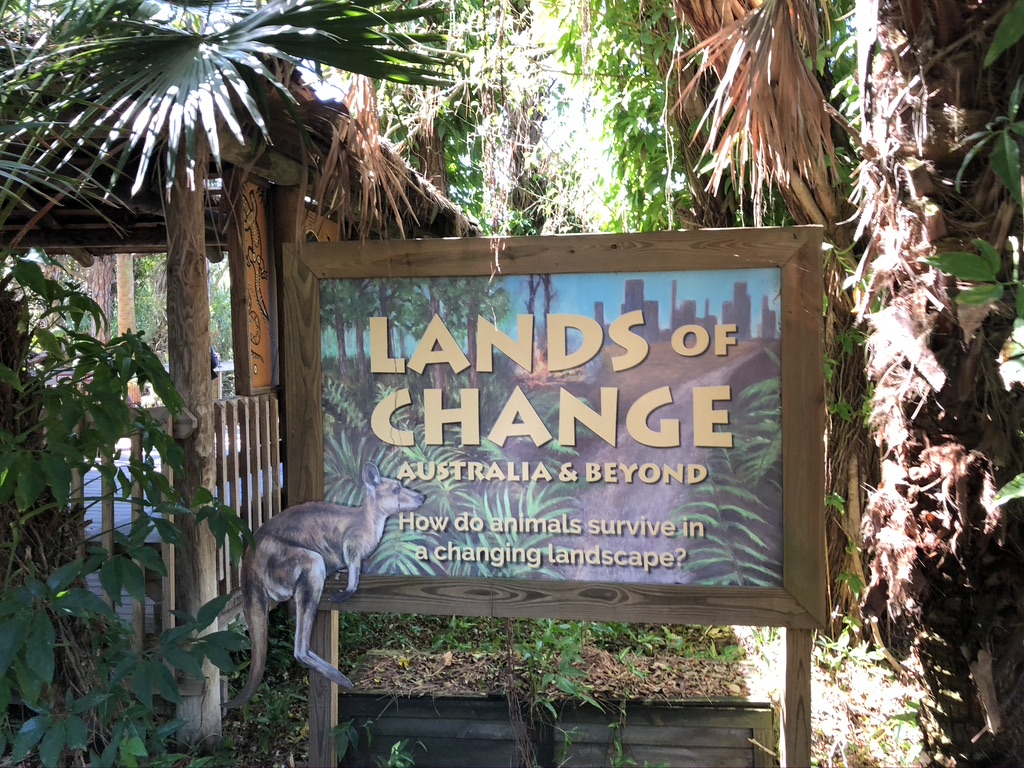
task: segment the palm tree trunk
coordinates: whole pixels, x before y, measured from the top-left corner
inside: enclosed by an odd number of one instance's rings
[[[1011,220],[1020,223],[1019,211],[989,171],[986,152],[965,169],[963,187],[955,183],[966,153],[964,138],[1007,111],[1006,97],[1024,70],[1019,52],[982,66],[991,37],[976,31],[993,28],[1009,5],[940,0],[910,3],[882,0],[875,6],[865,2],[860,42],[866,52],[862,211],[875,261],[866,306],[881,307],[870,314],[869,374],[875,386],[872,419],[884,456],[880,484],[870,500],[864,521],[865,539],[874,558],[865,609],[897,621],[920,658],[929,697],[921,713],[929,754],[937,764],[1008,765],[1024,762],[1024,697],[1019,686],[1024,667],[1024,575],[1019,512],[993,504],[993,491],[1024,468],[1019,414],[1024,403],[1020,386],[1007,387],[1000,377],[998,356],[1014,320],[1013,301],[972,308],[956,301],[962,286],[922,261],[943,251],[962,251],[977,236],[1003,250]],[[1009,281],[1012,266],[1005,257],[1001,277]]]
[[[105,318],[111,318],[115,291],[115,261],[113,257],[105,256],[96,259],[88,270],[89,278],[89,292],[92,297],[103,310]],[[109,321],[94,329],[94,337],[105,343],[110,340]]]
[[[167,208],[168,253],[167,272],[167,308],[170,375],[184,402],[184,406],[197,417],[197,429],[181,442],[184,450],[184,474],[176,482],[186,504],[194,509],[201,490],[214,488],[212,401],[210,378],[210,311],[208,295],[208,265],[205,254],[204,189],[206,163],[201,152],[190,179],[187,158],[179,156]],[[175,588],[177,608],[195,616],[200,607],[217,596],[216,541],[208,527],[186,517],[178,522],[182,535],[182,544],[176,548]],[[206,660],[203,680],[196,691],[183,690],[177,715],[187,723],[180,734],[187,742],[213,748],[219,741],[221,730],[220,674],[217,667]]]
[[[118,317],[118,335],[135,331],[137,327],[134,287],[134,254],[118,254],[117,259],[117,295]]]

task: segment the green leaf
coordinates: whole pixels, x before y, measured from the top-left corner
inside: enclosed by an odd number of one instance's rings
[[[163,663],[152,662],[152,674],[151,678],[157,693],[166,701],[173,703],[180,703],[181,699],[176,680],[170,670]]]
[[[138,759],[148,757],[148,752],[142,739],[138,736],[132,736],[124,739],[119,746],[119,752],[121,763],[129,768],[138,768]]]
[[[992,303],[1001,299],[1004,293],[1004,286],[997,284],[978,285],[966,290],[962,291],[955,297],[958,304],[977,306]]]
[[[64,590],[78,577],[83,565],[83,558],[78,558],[52,572],[48,578],[46,583],[51,592],[55,594]]]
[[[979,238],[972,241],[978,247],[981,254],[993,271],[997,275],[1002,265],[1001,254],[997,248],[983,239]]]
[[[58,504],[62,507],[66,505],[70,496],[71,470],[66,461],[57,456],[47,453],[42,453],[39,458],[39,462],[43,476],[48,484]]]
[[[56,636],[55,631],[47,611],[40,611],[34,616],[26,646],[25,660],[30,670],[36,674],[47,685],[52,684],[55,664],[54,655]]]
[[[39,756],[43,766],[56,766],[61,764],[61,755],[65,749],[66,731],[64,721],[58,719],[51,724],[39,746]]]
[[[199,629],[203,629],[215,622],[232,596],[224,595],[213,599],[200,608],[197,615],[196,620]]]
[[[230,672],[235,671],[237,667],[230,654],[227,650],[215,644],[208,643],[204,643],[202,647],[206,655],[214,665],[224,672]]]
[[[85,750],[88,745],[88,739],[89,735],[88,728],[84,720],[80,717],[76,715],[72,715],[67,718],[65,729],[66,733],[66,742],[69,749]]]
[[[16,681],[25,702],[30,706],[34,706],[38,703],[44,684],[43,680],[30,669],[20,656],[14,659],[13,663]]]
[[[23,390],[23,385],[17,373],[6,365],[0,364],[0,383],[9,385],[13,389],[19,392]]]
[[[1018,205],[1022,205],[1021,174],[1020,149],[1016,138],[1008,131],[1004,131],[997,136],[990,159],[993,170],[1011,194]]]
[[[985,257],[965,252],[945,252],[924,259],[925,263],[935,267],[944,273],[966,282],[994,282],[996,278],[996,271]]]
[[[1024,35],[1024,0],[1018,0],[1004,17],[993,37],[992,42],[986,54],[984,61],[984,67],[989,67],[1007,50],[1015,45]]]
[[[195,679],[199,680],[203,679],[202,656],[179,647],[171,647],[163,648],[162,652],[163,658],[174,667],[188,674]]]
[[[121,562],[121,570],[125,589],[131,597],[137,601],[141,602],[145,602],[145,578],[144,571],[134,562],[127,558],[118,558]]]
[[[54,607],[80,617],[87,617],[93,614],[108,618],[114,618],[116,614],[100,596],[87,589],[75,588],[68,591],[60,596],[54,603]]]
[[[5,675],[12,661],[17,653],[23,646],[28,635],[29,623],[29,617],[22,615],[0,623],[0,676]]]
[[[28,512],[39,499],[45,487],[46,482],[45,475],[34,468],[30,455],[23,455],[18,463],[18,470],[17,484],[15,492],[15,502],[20,512]]]
[[[132,689],[138,699],[147,709],[152,710],[153,706],[152,700],[154,680],[150,670],[153,662],[143,660],[139,662],[132,677]]]
[[[73,713],[81,714],[98,707],[113,695],[109,692],[98,689],[94,689],[73,703],[69,710]]]
[[[45,300],[51,299],[51,283],[47,280],[38,264],[32,261],[18,259],[11,270],[17,282],[22,286]]]
[[[154,547],[143,545],[132,550],[131,555],[136,561],[146,568],[163,576],[167,576],[167,571],[166,566],[159,553]]]
[[[1011,500],[1024,497],[1024,474],[1022,472],[997,491],[994,501],[997,506],[1001,505]]]
[[[50,720],[50,715],[37,715],[24,723],[15,738],[11,758],[12,763],[16,764],[24,760],[40,741],[46,733]]]
[[[124,580],[123,565],[123,558],[119,556],[108,558],[101,566],[99,575],[102,588],[114,603],[120,605],[121,603]]]

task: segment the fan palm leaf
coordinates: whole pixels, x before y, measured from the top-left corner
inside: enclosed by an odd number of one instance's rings
[[[106,159],[118,153],[115,177],[124,172],[130,159],[135,164],[133,193],[141,189],[162,149],[167,179],[173,179],[179,157],[191,166],[203,160],[204,143],[215,162],[220,163],[220,130],[225,130],[241,143],[246,142],[245,125],[252,125],[265,141],[271,141],[267,120],[268,94],[276,92],[288,110],[295,105],[282,64],[292,67],[311,62],[369,76],[409,83],[438,83],[439,60],[426,46],[439,40],[434,35],[397,33],[394,26],[431,13],[430,9],[401,9],[380,2],[362,5],[346,0],[276,0],[253,10],[229,3],[206,5],[201,13],[184,6],[163,6],[175,11],[154,16],[148,6],[116,0],[101,6],[101,15],[91,3],[75,14],[56,14],[59,21],[50,35],[39,35],[50,43],[14,65],[6,75],[32,67],[28,78],[51,78],[50,86],[61,94],[47,106],[67,123],[77,140],[74,147],[80,156],[96,141],[92,156]],[[66,151],[56,141],[47,148],[51,155]]]

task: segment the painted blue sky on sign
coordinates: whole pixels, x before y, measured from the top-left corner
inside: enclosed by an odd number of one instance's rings
[[[706,305],[709,313],[721,320],[723,316],[723,305],[734,299],[734,285],[743,283],[750,298],[754,321],[752,330],[757,337],[765,334],[758,329],[763,300],[767,298],[769,310],[773,311],[776,325],[773,336],[778,336],[780,325],[780,273],[778,269],[721,270],[694,272],[655,272],[552,275],[552,313],[592,314],[594,303],[601,302],[604,307],[605,320],[610,321],[620,316],[622,305],[626,302],[624,287],[626,280],[643,280],[643,301],[658,303],[659,324],[662,329],[670,328],[674,289],[677,309],[687,300],[696,302],[696,317],[704,317]],[[494,284],[503,288],[513,297],[513,313],[525,312],[529,291],[529,277],[496,277]],[[537,312],[543,309],[538,295]]]

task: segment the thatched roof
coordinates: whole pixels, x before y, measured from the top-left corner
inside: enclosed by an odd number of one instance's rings
[[[296,72],[281,65],[281,75],[296,103],[287,105],[278,93],[270,93],[267,102],[269,143],[254,126],[243,145],[224,131],[221,168],[211,168],[208,189],[207,243],[224,243],[229,206],[222,200],[220,174],[233,166],[272,184],[302,188],[310,209],[339,222],[344,239],[382,239],[408,237],[458,237],[479,235],[479,226],[414,170],[376,130],[377,117],[370,108],[355,109],[356,96],[366,93],[358,78],[344,101],[321,100]],[[49,201],[27,195],[0,229],[0,247],[42,247],[51,252],[66,252],[85,263],[91,263],[92,256],[110,253],[165,251],[167,236],[159,182],[155,175],[138,194],[130,195],[131,177],[127,174],[99,210],[64,198]],[[304,125],[309,139],[305,141],[296,120]]]

